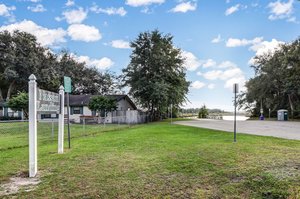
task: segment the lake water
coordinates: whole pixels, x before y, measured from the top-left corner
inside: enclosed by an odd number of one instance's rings
[[[240,121],[244,121],[248,119],[249,119],[249,117],[243,116],[236,116],[236,120]],[[232,121],[234,120],[234,116],[223,116],[223,120]]]

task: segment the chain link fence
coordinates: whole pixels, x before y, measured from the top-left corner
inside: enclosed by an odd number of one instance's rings
[[[137,121],[133,121],[129,118],[125,116],[121,116],[105,118],[101,117],[80,117],[80,123],[70,123],[71,138],[78,138],[86,136],[95,135],[101,133],[113,131],[128,128],[132,126],[136,125],[140,123],[146,123],[148,117],[145,115],[139,115]],[[11,149],[16,148],[28,147],[28,121],[2,121],[0,124],[0,152]],[[38,145],[53,144],[57,144],[58,134],[58,119],[54,118],[55,119],[43,119],[38,121],[37,126],[37,133]],[[67,120],[65,120],[64,130],[65,142],[65,148],[67,145],[68,135]]]

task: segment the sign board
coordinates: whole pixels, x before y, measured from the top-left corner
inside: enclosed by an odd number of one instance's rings
[[[60,97],[58,93],[51,92],[46,90],[38,89],[37,90],[37,112],[40,113],[54,113],[58,114],[60,111]]]
[[[238,93],[239,91],[239,86],[236,82],[233,86],[233,93]]]
[[[71,93],[71,78],[66,76],[64,76],[64,88],[66,93]]]
[[[64,135],[64,89],[61,85],[59,89],[59,93],[60,94],[40,89],[37,88],[37,84],[35,75],[31,74],[29,78],[28,89],[28,98],[29,128],[29,135],[28,139],[29,143],[29,177],[35,177],[37,173],[37,158],[38,160],[37,151],[37,114],[45,113],[49,114],[53,113],[58,114],[59,112],[58,129],[58,153],[63,153]]]

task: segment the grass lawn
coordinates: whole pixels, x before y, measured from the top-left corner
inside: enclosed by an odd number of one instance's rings
[[[28,146],[28,122],[17,122],[13,123],[0,123],[0,151],[13,148],[17,148],[24,147]],[[117,125],[119,124],[93,125],[71,124],[70,123],[71,135],[72,138],[79,137],[87,136],[95,134],[102,132],[111,131],[119,129],[128,128],[129,126],[125,124]],[[50,142],[54,142],[57,143],[58,123],[54,122],[53,125],[51,121],[45,122],[38,122],[37,126],[38,136],[38,143],[43,145]],[[67,139],[68,134],[67,133],[67,125],[65,125],[65,138]],[[51,132],[53,128],[53,133]]]
[[[88,126],[86,130],[96,132],[91,135],[72,139],[72,148],[61,155],[56,154],[57,148],[56,143],[51,142],[38,145],[38,164],[41,183],[31,192],[22,191],[12,196],[26,198],[300,198],[300,141],[295,141],[276,138],[247,135],[238,135],[238,143],[234,143],[232,134],[224,132],[170,124],[166,122],[162,122],[135,126],[124,129],[97,133],[97,128]],[[0,150],[0,183],[5,183],[12,176],[22,172],[26,172],[28,168],[28,146],[13,148]]]

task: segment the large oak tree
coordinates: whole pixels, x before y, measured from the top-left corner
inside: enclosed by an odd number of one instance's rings
[[[256,64],[251,67],[255,70],[255,77],[252,78],[246,83],[247,91],[243,93],[239,96],[239,105],[245,107],[255,115],[259,115],[261,104],[265,114],[270,110],[272,115],[275,116],[278,109],[288,109],[290,112],[292,117],[295,116],[300,117],[300,42],[300,38],[294,41],[280,46],[274,53],[270,52],[255,58]]]
[[[34,36],[25,32],[16,31],[12,33],[3,30],[0,34],[0,102],[9,100],[18,91],[27,91],[28,87],[28,78],[32,73],[36,75],[38,84],[40,88],[52,91],[58,91],[59,86],[63,83],[63,76],[70,76],[72,80],[72,92],[75,94],[109,94],[113,92],[115,88],[115,78],[110,72],[101,72],[94,67],[87,67],[85,63],[78,63],[68,52],[63,51],[59,54],[55,54],[48,49],[40,45]]]

